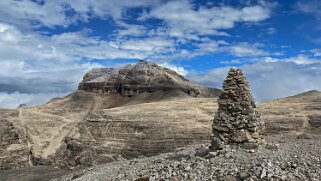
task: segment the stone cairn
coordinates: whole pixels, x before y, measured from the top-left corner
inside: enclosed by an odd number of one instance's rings
[[[256,107],[249,89],[249,84],[241,69],[231,68],[224,82],[221,94],[218,101],[218,110],[214,117],[212,128],[213,133],[211,139],[211,150],[220,150],[224,148],[224,145],[233,144],[252,145],[251,147],[255,146],[263,140],[261,133],[264,128],[264,123],[260,118],[260,114],[253,108],[257,108]]]

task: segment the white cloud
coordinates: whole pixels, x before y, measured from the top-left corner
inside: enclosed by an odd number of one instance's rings
[[[312,53],[313,53],[313,55],[317,57],[321,56],[321,49],[313,49],[309,51]]]
[[[124,42],[123,41],[120,45],[120,49],[129,50],[133,50],[145,52],[145,51],[149,51],[155,53],[157,52],[168,51],[171,49],[175,49],[175,44],[173,40],[161,38],[160,37],[157,37],[153,38],[147,38],[143,39],[131,40]]]
[[[320,59],[317,63],[314,59],[305,61],[314,63],[302,63],[300,59],[303,56],[298,56],[285,59],[268,58],[273,61],[263,61],[267,59],[250,64],[240,65],[241,70],[242,69],[249,80],[255,99],[259,102],[288,96],[315,89],[321,90],[321,64]],[[228,67],[214,69],[202,74],[195,73],[191,73],[187,75],[190,80],[203,85],[213,87],[221,88],[224,79],[228,71]]]
[[[277,29],[273,27],[271,27],[267,29],[267,34],[272,35],[276,34],[277,33]]]
[[[244,7],[241,11],[240,19],[244,21],[252,22],[256,22],[264,20],[270,17],[270,9],[266,7],[264,7],[260,5],[255,5],[257,6],[248,7]]]
[[[63,97],[67,94],[65,93],[45,93],[31,94],[15,92],[12,93],[0,92],[0,108],[16,108],[20,105],[22,104],[26,104],[27,106],[31,106],[43,104],[47,102],[52,98],[57,97]]]
[[[293,62],[299,65],[303,65],[312,64],[319,63],[320,61],[319,59],[309,58],[308,56],[301,54],[295,57],[290,57],[283,60],[284,61],[289,62]]]
[[[73,61],[83,59],[102,59],[102,60],[118,58],[143,59],[157,55],[161,53],[166,53],[175,51],[175,42],[168,38],[156,37],[126,40],[117,42],[118,41],[111,41],[103,40],[97,37],[91,37],[89,29],[78,32],[68,32],[51,36],[47,35],[43,35],[31,32],[22,32],[15,26],[2,23],[0,25],[1,30],[0,33],[0,62],[8,60],[29,61],[29,60],[36,61]]]
[[[203,41],[201,35],[231,36],[225,32],[219,31],[219,29],[228,29],[234,27],[234,24],[240,22],[258,22],[269,18],[271,10],[270,6],[261,3],[240,8],[236,8],[225,5],[211,7],[201,6],[197,8],[191,1],[170,1],[166,2],[145,0],[135,1],[126,0],[122,1],[100,1],[96,0],[90,1],[83,0],[75,1],[70,0],[44,1],[38,2],[25,0],[23,1],[0,1],[0,21],[5,22],[0,24],[0,58],[26,60],[47,60],[72,61],[82,59],[96,59],[135,58],[139,59],[154,58],[168,58],[166,59],[193,57],[215,52],[217,52],[221,45],[218,40]],[[85,29],[80,32],[67,32],[51,36],[37,33],[31,30],[34,28],[45,26],[52,28],[58,26],[67,27],[71,24],[81,21],[88,21],[96,17],[104,19],[111,18],[116,22],[114,38],[105,41],[102,37],[92,37],[90,29]],[[141,19],[147,18],[156,18],[163,21],[164,26],[152,26],[148,24],[137,25],[125,23],[127,9],[136,7],[150,8],[150,11],[143,13]],[[196,41],[193,46],[186,50],[179,48],[183,45],[192,44],[192,41]]]
[[[184,67],[177,66],[166,62],[164,63],[160,63],[159,65],[161,66],[172,70],[183,76],[186,76],[188,72]]]
[[[260,49],[261,45],[259,44],[251,44],[244,42],[242,42],[235,45],[229,47],[230,53],[235,56],[242,57],[248,57],[261,56],[269,54],[265,51]]]
[[[48,100],[53,96],[64,95],[74,90],[84,74],[91,68],[102,66],[94,63],[76,62],[85,56],[86,50],[81,44],[88,44],[93,43],[94,39],[84,37],[78,33],[62,34],[59,38],[59,35],[55,36],[47,36],[29,32],[21,33],[15,26],[2,23],[0,25],[0,65],[1,63],[0,80],[0,107],[6,107],[13,108],[20,104],[29,104],[34,105],[39,103],[43,103]],[[74,41],[77,38],[79,42]],[[89,54],[87,58],[91,58]]]
[[[296,5],[295,3],[295,8],[300,11],[304,13],[310,14],[314,16],[315,16],[315,18],[319,19],[321,18],[321,14],[320,10],[321,6],[321,2],[318,0],[309,0],[311,1],[299,0],[301,1],[297,1]]]
[[[174,37],[180,37],[184,36],[188,38],[188,35],[195,33],[199,35],[218,34],[217,30],[222,29],[229,29],[234,27],[235,23],[242,22],[257,22],[265,20],[270,17],[271,9],[269,6],[264,6],[259,4],[247,7],[240,8],[236,8],[228,6],[222,6],[218,7],[216,6],[208,8],[209,7],[201,7],[197,8],[189,1],[179,1],[170,1],[158,7],[153,9],[147,14],[145,13],[140,19],[152,18],[156,18],[162,20],[166,22],[169,29],[169,34]],[[222,35],[228,35],[223,33]]]
[[[34,66],[27,63],[22,63],[14,69],[14,64],[7,63],[5,67],[2,67],[2,72],[0,75],[0,107],[5,108],[14,108],[21,104],[34,105],[42,104],[54,97],[64,97],[69,93],[74,91],[85,73],[94,67],[101,67],[101,65],[88,63],[78,64],[68,63],[42,64]]]
[[[121,19],[123,14],[127,8],[142,7],[148,7],[153,6],[158,4],[157,0],[150,1],[146,0],[141,0],[137,1],[127,0],[116,1],[112,0],[90,0],[92,1],[84,0],[59,0],[51,1],[53,0],[33,1],[28,0],[16,1],[9,1],[5,0],[0,2],[0,20],[7,23],[11,23],[25,27],[31,26],[35,27],[40,26],[52,27],[59,26],[66,27],[70,25],[79,21],[87,21],[91,18],[97,17],[105,19],[111,17],[115,19]]]

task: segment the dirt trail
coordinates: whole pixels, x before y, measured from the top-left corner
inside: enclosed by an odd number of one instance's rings
[[[20,119],[23,117],[23,110],[21,109],[17,110],[19,111],[18,118],[21,122],[22,126],[23,124],[24,129],[23,129],[27,144],[27,145],[29,152],[30,152],[32,145],[29,140],[28,131],[27,127],[25,127],[25,123],[24,119]],[[31,158],[31,153],[28,158],[28,162],[30,166],[34,166],[33,165]]]

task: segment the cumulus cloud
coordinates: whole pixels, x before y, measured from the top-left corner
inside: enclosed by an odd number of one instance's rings
[[[319,57],[321,56],[321,49],[313,49],[309,51],[312,52],[314,56]]]
[[[0,107],[7,108],[13,108],[21,104],[34,105],[42,104],[46,102],[53,97],[61,97],[66,95],[72,92],[76,89],[78,84],[81,80],[84,74],[90,69],[94,67],[102,67],[98,64],[93,64],[86,63],[78,65],[72,64],[55,64],[54,67],[48,68],[51,65],[38,66],[40,67],[34,67],[31,72],[27,67],[22,72],[17,71],[13,74],[4,74],[0,75]]]
[[[241,22],[257,22],[262,21],[270,17],[271,10],[269,6],[257,5],[241,8],[236,8],[228,6],[222,6],[218,7],[216,6],[208,8],[209,7],[200,7],[198,8],[189,1],[168,1],[168,2],[158,7],[153,9],[148,13],[144,15],[141,19],[152,18],[156,18],[164,21],[167,23],[169,30],[169,34],[174,37],[184,37],[188,38],[188,36],[194,33],[201,35],[216,34],[220,33],[216,30],[224,29],[228,29],[233,28],[236,23]]]
[[[47,102],[52,98],[57,97],[62,97],[66,96],[66,93],[35,93],[31,94],[15,92],[11,93],[4,92],[0,92],[0,108],[16,108],[21,105],[24,104],[28,106],[34,106],[46,103]]]
[[[0,7],[2,7],[0,13],[0,19],[1,21],[18,25],[25,27],[31,26],[36,27],[40,26],[53,27],[59,26],[66,27],[70,25],[79,21],[88,21],[89,19],[97,17],[105,19],[111,17],[115,19],[121,19],[123,13],[127,8],[144,7],[148,7],[153,6],[158,4],[157,0],[150,1],[146,0],[141,0],[137,1],[127,0],[118,1],[108,0],[103,1],[99,0],[94,0],[90,1],[84,0],[57,0],[53,1],[49,0],[34,1],[26,0],[20,1],[0,1]]]
[[[184,67],[179,66],[175,65],[165,62],[166,63],[160,63],[159,65],[161,66],[172,70],[183,76],[186,76],[188,72]]]
[[[11,25],[4,26],[4,24],[1,24],[0,39],[0,61],[1,65],[0,78],[0,92],[2,92],[0,100],[0,107],[13,108],[20,104],[28,104],[33,105],[46,102],[48,100],[53,96],[58,96],[65,95],[74,90],[84,74],[93,67],[97,67],[102,66],[99,64],[79,61],[78,55],[74,55],[73,49],[68,49],[71,44],[64,46],[64,41],[70,41],[70,39],[56,40],[55,37],[48,37],[30,33],[24,34]],[[19,36],[13,36],[15,38],[7,38],[18,33]],[[79,47],[79,52],[81,52]]]
[[[265,20],[270,17],[271,11],[271,7],[263,3],[238,8],[225,5],[209,7],[203,6],[196,8],[192,1],[169,1],[167,2],[142,0],[138,1],[131,1],[127,0],[123,1],[59,1],[29,1],[0,1],[0,22],[0,39],[1,43],[0,51],[0,55],[8,59],[15,59],[44,60],[57,59],[63,61],[78,60],[83,58],[92,59],[97,59],[134,58],[141,59],[154,58],[173,59],[178,57],[185,58],[187,50],[190,56],[189,58],[215,52],[220,48],[217,40],[209,40],[204,41],[202,35],[231,36],[219,30],[233,28],[236,23],[245,22],[252,22],[254,23]],[[92,37],[90,28],[82,31],[61,33],[52,35],[41,34],[32,30],[43,26],[51,28],[59,26],[66,27],[80,21],[86,22],[96,17],[114,20],[116,26],[112,38],[107,40],[101,37]],[[127,10],[138,7],[150,9],[142,14],[140,19],[158,19],[162,21],[164,26],[145,24],[140,25],[127,23],[125,19]],[[191,45],[188,50],[180,48],[187,44]],[[238,51],[239,47],[234,47],[235,51]]]
[[[267,55],[268,53],[260,48],[263,45],[259,44],[250,44],[246,42],[242,42],[237,44],[236,44],[229,47],[230,53],[233,55],[240,57],[249,57],[260,56]]]
[[[20,1],[0,1],[0,62],[1,66],[0,77],[0,107],[15,107],[23,103],[33,105],[45,102],[51,97],[64,95],[74,90],[87,70],[93,67],[100,67],[100,63],[90,63],[94,61],[104,61],[112,59],[149,59],[161,61],[183,58],[190,58],[218,52],[233,52],[233,55],[246,56],[262,55],[267,53],[256,44],[252,45],[248,43],[230,43],[220,38],[232,36],[224,31],[232,28],[239,23],[257,23],[270,18],[272,9],[269,5],[262,3],[251,4],[234,7],[228,5],[210,6],[201,5],[197,6],[193,1],[181,1],[141,0],[137,1],[127,0],[116,1],[108,0],[104,1],[98,0],[57,0],[53,1],[47,0],[24,0]],[[108,38],[101,36],[94,36],[93,30],[85,28],[80,31],[72,31],[67,27],[90,21],[96,18],[102,20],[109,20],[113,23],[112,33]],[[139,23],[127,21],[131,8],[142,8],[142,13],[133,18]],[[183,75],[189,73],[182,67],[176,66],[169,63],[161,64]],[[149,24],[148,21],[156,21],[160,24]],[[205,35],[215,36],[206,39]]]
[[[291,95],[293,95],[314,89],[321,90],[321,65],[320,61],[310,60],[304,60],[309,63],[301,63],[302,56],[298,56],[285,59],[277,59],[273,58],[263,59],[254,63],[242,65],[239,66],[244,72],[249,80],[253,95],[256,101],[260,102],[273,99],[285,97]],[[203,74],[191,73],[186,76],[193,81],[206,86],[219,88],[221,87],[229,68],[227,67],[213,69]],[[272,61],[264,61],[266,60],[274,60]]]

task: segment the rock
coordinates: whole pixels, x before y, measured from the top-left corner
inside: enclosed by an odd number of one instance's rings
[[[265,147],[268,149],[274,150],[273,149],[275,150],[279,149],[279,144],[267,143]]]
[[[239,179],[242,180],[246,180],[249,176],[249,174],[245,171],[241,171],[243,172],[239,172],[238,175]]]
[[[209,152],[207,158],[210,158],[208,159],[216,157],[218,154],[218,152]]]
[[[258,148],[258,144],[257,143],[245,142],[247,143],[243,143],[242,146],[243,149],[250,150],[257,149]]]
[[[304,133],[299,135],[298,134],[297,139],[312,139],[312,136],[310,134]]]
[[[24,167],[29,166],[29,158],[30,152],[27,144],[27,140],[24,135],[22,130],[17,129],[15,126],[6,119],[2,117],[0,117],[0,170],[15,169]],[[13,112],[15,112],[14,109]]]
[[[224,143],[222,140],[216,137],[211,137],[211,144],[210,149],[213,150],[219,150],[223,149]]]
[[[260,119],[260,115],[255,109],[255,104],[249,88],[249,84],[243,73],[240,69],[231,68],[228,73],[226,79],[223,84],[223,88],[220,96],[218,101],[219,107],[213,121],[212,128],[213,135],[211,141],[211,149],[213,150],[222,149],[223,145],[234,143],[245,143],[250,142],[253,144],[258,142],[254,140],[261,139],[264,126],[264,122]]]
[[[267,172],[265,168],[264,167],[261,173],[260,178],[261,179],[262,179],[267,176]]]
[[[25,104],[21,104],[17,107],[20,108],[25,108],[29,105]]]
[[[250,134],[246,131],[245,132],[242,128],[241,130],[239,130],[234,134],[232,138],[233,140],[234,141],[238,143],[248,142],[251,138]]]
[[[208,155],[209,153],[209,148],[204,146],[200,148],[199,148],[196,150],[194,155],[200,157],[204,157]]]
[[[149,177],[147,176],[143,176],[145,177],[141,177],[134,180],[136,181],[149,181]]]
[[[315,114],[313,115],[308,116],[309,120],[308,121],[311,126],[311,127],[316,128],[321,127],[321,115]]]
[[[106,95],[115,94],[119,94],[125,97],[130,97],[138,94],[155,92],[160,90],[163,91],[179,90],[193,97],[217,97],[220,91],[218,89],[208,88],[204,88],[190,82],[182,76],[171,70],[167,68],[162,67],[152,62],[141,61],[135,64],[130,64],[120,68],[115,69],[113,68],[99,68],[93,69],[84,76],[83,81],[79,84],[78,89],[79,90],[95,93],[101,93]]]

